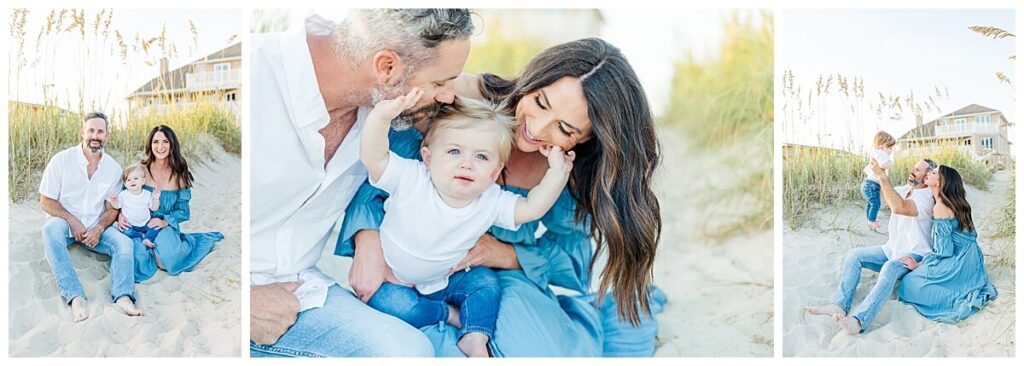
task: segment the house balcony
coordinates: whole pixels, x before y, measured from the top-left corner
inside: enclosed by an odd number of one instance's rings
[[[207,101],[197,102],[188,102],[174,101],[176,102],[165,104],[154,104],[142,106],[133,106],[131,110],[131,114],[136,116],[151,115],[157,115],[174,113],[185,112],[204,106],[213,106],[221,110],[232,114],[239,117],[241,116],[240,107],[240,102],[236,101],[231,101],[211,102]]]
[[[947,137],[971,135],[984,134],[997,134],[1001,133],[999,124],[994,122],[983,123],[971,122],[969,123],[956,123],[937,125],[935,128],[935,137]]]
[[[191,73],[186,74],[186,85],[188,89],[194,91],[201,90],[238,88],[242,85],[240,84],[241,76],[240,70],[234,70]]]

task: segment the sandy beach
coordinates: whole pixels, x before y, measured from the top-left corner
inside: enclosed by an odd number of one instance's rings
[[[63,304],[41,245],[41,228],[46,218],[36,199],[29,199],[10,206],[9,291],[9,355],[14,356],[240,356],[240,293],[241,235],[240,228],[241,166],[239,157],[214,147],[213,161],[190,161],[195,181],[191,203],[191,220],[181,225],[184,232],[219,231],[226,236],[193,271],[170,277],[163,271],[136,287],[137,304],[146,314],[141,317],[129,317],[117,310],[110,300],[109,260],[107,256],[93,253],[78,245],[71,246],[71,256],[88,298],[89,319],[81,323],[73,323],[70,308]]]
[[[900,303],[893,294],[864,334],[848,336],[827,317],[804,314],[803,306],[826,303],[837,285],[841,263],[846,251],[855,247],[883,245],[887,235],[869,231],[864,223],[863,203],[846,203],[836,208],[821,209],[815,216],[813,223],[794,231],[786,226],[783,235],[784,298],[782,311],[784,327],[784,356],[906,356],[965,357],[983,356],[1014,357],[1015,311],[1014,267],[995,263],[1005,255],[1013,256],[1012,238],[992,239],[991,234],[995,229],[994,210],[1004,204],[1012,178],[1011,172],[997,172],[990,182],[988,192],[967,185],[967,199],[972,207],[974,220],[979,234],[979,244],[985,255],[986,272],[1000,294],[983,309],[958,324],[948,324],[931,321],[919,315],[911,306]],[[877,273],[865,269],[853,303],[861,301],[877,279]],[[890,214],[884,204],[879,216],[885,231]]]
[[[678,130],[662,129],[659,133],[663,149],[663,164],[657,176],[655,189],[662,207],[663,233],[654,268],[654,281],[669,297],[664,311],[657,316],[659,327],[655,357],[697,356],[770,357],[773,351],[772,236],[770,230],[730,239],[720,243],[712,243],[700,236],[696,226],[706,224],[705,211],[698,209],[698,201],[707,190],[732,173],[723,167],[716,154],[690,152],[688,143]],[[352,259],[333,256],[334,245],[328,245],[318,267],[335,278],[344,287],[349,289],[347,275]],[[714,171],[714,175],[699,175],[694,172]],[[736,210],[727,206],[723,211]],[[591,285],[597,289],[597,281]]]

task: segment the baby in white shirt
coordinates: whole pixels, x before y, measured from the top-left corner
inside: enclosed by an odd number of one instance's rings
[[[130,226],[122,232],[131,239],[142,239],[143,244],[148,248],[153,248],[155,239],[160,229],[148,227],[151,217],[151,211],[159,210],[160,202],[160,191],[151,192],[142,188],[145,182],[145,173],[141,164],[134,164],[124,170],[123,177],[125,189],[107,199],[114,208],[120,209]]]
[[[880,187],[879,177],[874,174],[869,163],[864,169],[866,177],[862,184],[862,192],[866,200],[866,215],[868,226],[872,229],[877,229],[882,225],[878,222],[877,217],[881,206]],[[869,158],[874,160],[888,173],[888,169],[894,164],[891,155],[896,142],[893,136],[883,131],[880,131],[874,136],[873,147],[869,154]]]
[[[360,157],[368,172],[370,183],[390,194],[385,203],[385,215],[379,231],[385,260],[394,277],[411,287],[384,283],[368,302],[370,306],[419,327],[445,321],[460,329],[458,347],[469,356],[487,356],[487,343],[493,336],[500,293],[497,277],[490,268],[480,267],[450,272],[492,225],[514,230],[522,223],[539,219],[550,209],[566,185],[575,157],[574,152],[565,153],[558,147],[544,149],[550,166],[541,182],[524,197],[502,190],[496,181],[511,153],[515,134],[514,120],[489,103],[458,97],[453,105],[443,107],[439,115],[432,119],[421,148],[422,162],[401,158],[388,150],[388,126],[401,112],[414,106],[423,93],[415,88],[407,94],[394,99],[379,102],[368,116],[361,136]],[[460,308],[457,314],[452,304]]]

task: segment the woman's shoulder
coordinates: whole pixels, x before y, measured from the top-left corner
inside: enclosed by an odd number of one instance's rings
[[[954,214],[950,208],[945,205],[940,201],[937,201],[933,208],[933,218],[937,220],[950,219],[955,219]]]

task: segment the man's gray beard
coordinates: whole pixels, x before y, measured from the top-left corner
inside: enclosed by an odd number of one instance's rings
[[[412,127],[414,123],[414,119],[411,113],[403,112],[391,121],[391,127],[397,131],[403,131]],[[387,99],[392,99],[396,98],[400,95],[401,89],[404,85],[400,85],[396,87],[388,87],[387,89],[393,90],[399,92],[398,95],[390,96],[385,93],[383,87],[374,87],[371,91],[371,102],[374,106],[381,101]]]
[[[93,153],[97,153],[103,151],[104,145],[101,141],[99,147],[93,148],[90,144],[91,141],[88,140],[83,143],[84,147],[88,148]]]

